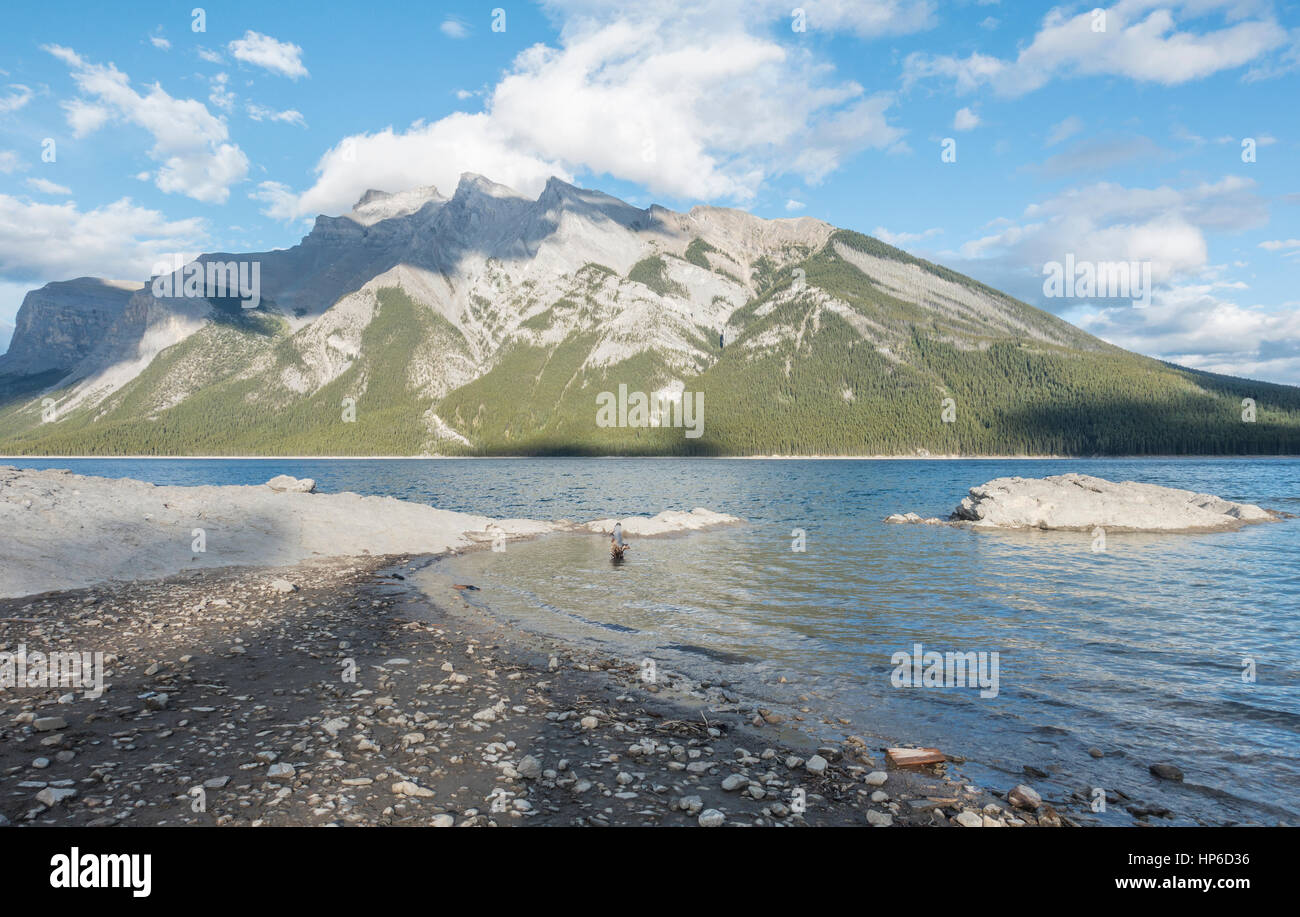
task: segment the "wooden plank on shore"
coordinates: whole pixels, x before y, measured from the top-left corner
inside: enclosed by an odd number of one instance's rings
[[[888,748],[886,752],[888,762],[895,767],[915,766],[942,763],[946,760],[946,756],[937,748]]]

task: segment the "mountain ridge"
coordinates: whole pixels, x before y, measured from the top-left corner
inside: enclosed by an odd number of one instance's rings
[[[297,246],[265,253],[205,253],[198,262],[256,261],[260,267],[262,305],[246,311],[228,297],[155,296],[149,284],[129,291],[117,310],[89,309],[104,325],[70,345],[59,332],[66,315],[35,290],[19,312],[25,335],[0,360],[0,451],[27,453],[613,454],[1226,453],[1300,453],[1300,389],[1202,373],[1128,353],[984,284],[874,239],[809,217],[766,220],[739,210],[699,205],[684,213],[653,205],[644,209],[552,177],[535,200],[474,173],[464,173],[449,198],[431,186],[395,192],[367,190],[348,214],[319,217]],[[708,408],[704,436],[688,443],[678,428],[596,428],[595,397],[622,384],[645,393],[700,391]],[[1244,421],[1247,398],[1257,415]]]

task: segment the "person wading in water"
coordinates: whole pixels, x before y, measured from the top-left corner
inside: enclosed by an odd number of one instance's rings
[[[622,560],[625,551],[631,546],[624,539],[621,524],[617,522],[610,536],[610,547],[611,557],[615,560]]]

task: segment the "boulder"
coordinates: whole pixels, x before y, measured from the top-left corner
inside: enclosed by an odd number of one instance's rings
[[[298,479],[288,475],[281,474],[270,479],[265,485],[272,490],[278,492],[305,493],[314,493],[316,488],[316,482],[311,478]]]
[[[1042,803],[1041,794],[1025,784],[1019,784],[1007,793],[1007,800],[1016,807],[1032,811],[1038,809]]]

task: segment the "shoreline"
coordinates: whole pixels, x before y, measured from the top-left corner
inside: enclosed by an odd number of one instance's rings
[[[573,522],[491,517],[439,509],[424,503],[352,493],[313,493],[314,481],[275,476],[276,485],[156,485],[135,479],[81,475],[62,468],[31,470],[0,464],[0,529],[6,536],[0,543],[0,596],[25,596],[50,590],[89,587],[104,582],[158,578],[189,570],[253,565],[290,566],[318,557],[442,553],[485,542],[496,544],[556,531],[609,532],[619,520],[630,536],[649,537],[740,523],[738,518],[704,509],[667,510],[656,515]]]
[[[110,655],[107,691],[97,700],[60,688],[0,692],[0,771],[14,780],[0,802],[0,823],[46,825],[738,825],[1074,825],[1047,801],[1034,808],[1011,807],[998,792],[972,791],[951,765],[894,769],[865,740],[818,748],[794,731],[692,700],[677,687],[643,682],[637,665],[509,628],[466,607],[454,613],[406,581],[433,557],[401,555],[323,560],[289,568],[241,567],[193,571],[168,578],[0,600],[0,641],[48,650],[98,648]],[[17,632],[32,619],[41,622],[35,634]],[[291,592],[268,585],[276,580],[293,582]]]
[[[151,724],[154,717],[175,709],[173,693],[194,704],[189,689],[223,686],[235,704],[230,714],[251,716],[258,711],[277,710],[283,697],[291,706],[261,725],[290,723],[309,731],[289,748],[305,756],[290,761],[293,770],[332,772],[352,758],[339,747],[337,732],[326,729],[328,747],[313,747],[324,740],[303,723],[314,722],[311,712],[292,708],[294,696],[315,693],[322,709],[321,722],[336,722],[344,713],[366,728],[392,722],[388,703],[371,706],[370,695],[387,698],[400,676],[419,672],[407,709],[399,714],[404,732],[366,741],[375,746],[366,766],[375,766],[418,745],[424,750],[416,757],[441,756],[448,747],[464,748],[464,729],[478,735],[489,724],[522,716],[533,734],[546,734],[544,760],[567,761],[588,751],[591,727],[569,728],[593,715],[599,724],[610,709],[641,712],[609,719],[615,734],[601,761],[589,762],[593,774],[607,765],[622,764],[615,783],[600,790],[608,797],[643,800],[646,787],[657,804],[664,802],[661,787],[680,786],[684,796],[704,798],[726,818],[739,804],[751,819],[784,824],[799,813],[749,804],[762,802],[776,790],[788,792],[798,779],[839,781],[833,797],[844,805],[827,807],[826,824],[896,823],[915,824],[957,823],[969,826],[1014,823],[1035,824],[1038,816],[1023,809],[1008,809],[1005,800],[1010,784],[989,791],[969,790],[969,780],[951,777],[964,759],[953,757],[954,764],[924,772],[900,772],[886,766],[883,744],[840,732],[838,738],[820,734],[814,723],[831,712],[809,703],[808,722],[802,728],[789,721],[801,719],[764,710],[759,700],[735,695],[728,684],[708,675],[667,672],[664,685],[642,683],[636,659],[617,659],[618,649],[583,645],[551,632],[516,627],[493,614],[490,606],[466,600],[466,593],[444,589],[441,596],[424,589],[412,574],[458,552],[487,550],[490,531],[526,539],[549,533],[587,533],[597,538],[614,520],[599,520],[584,524],[497,520],[442,511],[418,504],[404,504],[440,521],[431,528],[423,515],[415,521],[429,530],[418,534],[419,551],[387,550],[356,529],[366,527],[355,501],[382,508],[382,528],[399,525],[393,509],[403,502],[389,498],[275,492],[264,486],[214,487],[164,487],[49,471],[11,474],[12,493],[0,489],[0,511],[9,505],[18,553],[11,549],[5,565],[19,571],[24,563],[22,538],[37,556],[54,545],[70,550],[67,531],[59,527],[72,509],[80,527],[96,532],[95,541],[134,540],[121,537],[160,526],[169,531],[178,524],[187,546],[190,512],[211,513],[210,521],[244,527],[249,538],[258,533],[258,517],[245,517],[250,507],[261,512],[271,508],[278,527],[267,545],[244,545],[244,554],[258,559],[240,562],[232,553],[214,565],[184,553],[180,567],[153,574],[141,566],[143,555],[137,549],[121,559],[128,574],[116,578],[93,575],[82,552],[52,558],[63,583],[90,575],[92,582],[58,586],[51,591],[0,598],[0,652],[25,644],[32,651],[100,649],[120,659],[134,660],[125,668],[127,690],[112,693],[109,705],[78,706],[83,699],[53,690],[31,696],[0,690],[0,710],[8,715],[8,728],[0,718],[0,734],[22,753],[16,757],[0,749],[0,772],[19,778],[19,790],[58,790],[50,798],[113,774],[101,769],[98,778],[73,769],[74,777],[54,777],[50,755],[60,764],[75,763],[78,754],[59,737],[80,735],[70,730],[74,718],[62,716],[65,707],[91,729],[85,741],[125,751],[135,751],[135,723]],[[434,716],[435,728],[447,727],[441,741],[425,740],[429,710],[459,691],[457,675],[486,660],[476,652],[481,645],[514,661],[503,685],[494,666],[484,667],[478,674],[494,687],[487,695],[475,697],[476,709]],[[605,672],[612,680],[582,681],[580,698],[564,695],[564,719],[537,721],[532,702],[518,703],[509,681],[532,681],[531,696],[551,697],[552,656],[569,661],[584,680]],[[502,748],[475,747],[447,758],[444,775],[459,786],[487,775],[494,781],[483,793],[499,790],[496,764],[503,760],[518,771],[518,756],[507,756],[509,742],[523,746],[516,738],[501,738]],[[683,744],[680,758],[672,745],[637,752],[625,742],[623,733],[637,733],[636,722],[653,703],[660,719],[667,718],[704,744],[697,748]],[[642,538],[712,528],[720,519],[737,520],[705,513],[666,513],[654,518],[630,517],[624,524],[638,522],[645,528],[628,532]],[[370,547],[343,552],[311,551],[295,526],[337,528],[336,509],[343,509],[353,530],[346,534]],[[385,658],[357,662],[360,671],[378,670],[381,684],[358,691],[339,686],[329,665],[349,656],[353,647],[366,647]],[[1076,824],[1074,812],[1087,824],[1086,799],[1059,785],[1046,810],[1033,809],[1049,824]],[[1121,794],[1109,802],[1125,808],[1139,820],[1179,818],[1174,812]],[[188,715],[161,729],[166,761],[182,760],[190,751],[169,740],[192,721]],[[222,748],[229,782],[237,772],[254,771],[261,765],[237,758],[240,750]],[[567,788],[563,776],[531,777],[519,786],[550,791]],[[363,824],[381,823],[408,803],[388,798],[388,804],[364,816]],[[256,784],[238,784],[247,796],[238,804],[271,807]],[[123,487],[142,488],[154,503],[132,502],[124,509],[119,505]],[[0,797],[0,813],[12,821],[46,818],[44,811],[11,812]],[[630,768],[652,754],[662,767],[654,779]],[[410,775],[426,773],[415,769],[384,774],[383,782],[419,785]],[[258,655],[253,671],[241,668],[258,644],[275,645],[275,652]],[[229,738],[215,731],[196,740],[209,752]],[[470,824],[484,814],[471,805],[459,805],[454,814]],[[382,781],[352,772],[343,786],[370,787]],[[277,799],[291,798],[303,785],[293,784],[285,796],[283,783],[269,778]],[[571,819],[590,817],[591,812],[563,804],[556,811]],[[188,712],[210,713],[218,709],[205,694]],[[722,745],[729,740],[734,760],[716,756],[712,744]],[[531,808],[491,813],[516,818],[533,818]],[[41,729],[36,722],[47,717],[66,720],[63,725]],[[394,606],[402,611],[395,629],[384,623]],[[825,763],[814,772],[804,766],[815,752]],[[89,510],[99,509],[107,496],[112,514],[102,518]],[[337,811],[311,804],[312,816],[336,815]],[[297,550],[297,560],[269,551],[271,547]],[[678,819],[684,810],[670,806],[659,818]],[[326,533],[328,545],[341,549],[340,532]],[[504,774],[513,799],[519,798],[514,776]],[[156,563],[158,542],[142,544]],[[295,818],[306,820],[273,823],[315,824],[299,810]],[[260,764],[269,765],[286,754],[282,748]],[[143,699],[145,708],[110,706]],[[426,536],[433,531],[446,540],[436,547]],[[606,710],[605,714],[582,713],[586,704]],[[261,731],[248,740],[255,747],[262,746]],[[143,511],[179,513],[177,520]],[[386,756],[384,752],[394,740],[402,748]],[[145,805],[165,808],[166,800],[161,797]],[[726,691],[711,695],[709,680]],[[207,670],[199,673],[193,660],[201,658]],[[320,686],[333,680],[335,687],[322,694]],[[422,814],[440,817],[453,810],[430,813],[421,807]],[[435,642],[443,656],[429,659]],[[733,784],[729,789],[709,782],[706,778]],[[22,506],[26,494],[42,503],[33,510],[31,498]],[[94,725],[109,720],[117,731]],[[537,659],[543,652],[549,662],[540,668]],[[306,669],[313,674],[304,682],[298,676]],[[38,518],[50,522],[42,535]],[[293,771],[267,775],[293,778]],[[238,810],[224,813],[239,822]],[[265,720],[272,714],[260,712],[254,719]],[[708,764],[702,769],[688,770],[695,763]],[[529,789],[521,798],[531,806]],[[696,715],[709,726],[694,725]],[[196,765],[211,763],[196,755]],[[432,798],[416,792],[417,801]],[[113,767],[130,765],[125,758]],[[302,516],[291,524],[287,516]],[[396,797],[412,795],[392,790]],[[56,810],[59,799],[46,808]],[[474,521],[471,531],[462,523]],[[65,761],[60,754],[74,752]],[[634,702],[640,707],[619,707]],[[36,625],[29,629],[10,625]],[[631,820],[635,812],[622,813]],[[346,630],[352,635],[337,639]]]

